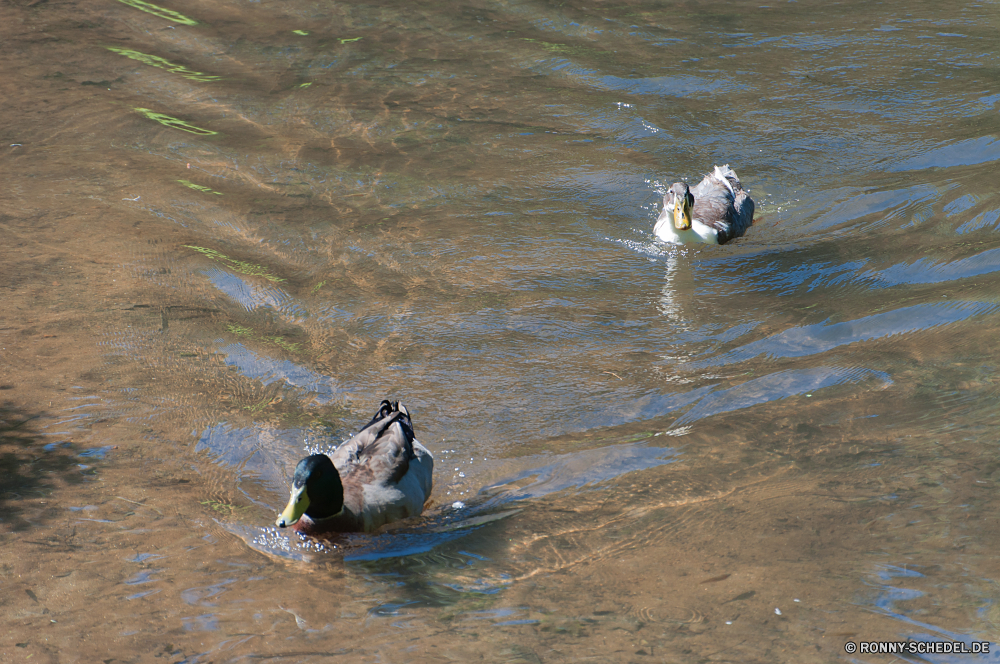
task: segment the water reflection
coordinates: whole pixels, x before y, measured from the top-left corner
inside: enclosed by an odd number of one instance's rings
[[[698,368],[742,362],[761,355],[771,359],[812,355],[826,352],[844,345],[932,329],[940,326],[952,324],[977,316],[990,314],[997,308],[996,304],[985,302],[947,302],[912,306],[865,317],[857,320],[831,324],[825,323],[808,326],[791,328],[780,333],[748,344],[714,357],[689,363],[689,368]]]
[[[940,283],[984,275],[1000,270],[1000,249],[990,249],[968,257],[953,261],[942,261],[929,258],[921,258],[911,263],[901,263],[879,270],[865,270],[858,277],[872,282],[875,287],[885,287],[906,284],[929,284]]]
[[[747,381],[735,387],[717,391],[705,396],[693,407],[675,421],[674,426],[683,426],[700,419],[726,412],[747,408],[760,404],[801,395],[812,397],[814,393],[826,388],[847,383],[864,383],[872,380],[877,388],[884,389],[893,383],[889,375],[883,372],[860,368],[827,367],[822,366],[803,370],[782,371]]]
[[[332,378],[318,373],[289,360],[280,360],[258,354],[238,342],[219,347],[219,352],[225,354],[225,364],[239,368],[241,374],[257,381],[266,386],[277,381],[306,392],[320,403],[326,403],[340,393],[344,392],[345,388],[337,386]]]
[[[941,144],[937,147],[931,148],[922,154],[906,160],[889,169],[895,171],[905,171],[932,168],[946,168],[960,166],[976,165],[1000,160],[1000,142],[993,136],[984,136],[979,138],[962,141]]]
[[[918,223],[930,215],[925,212],[927,203],[937,198],[941,192],[936,186],[921,184],[894,191],[878,191],[868,192],[846,189],[833,192],[823,192],[823,196],[828,198],[827,209],[815,219],[798,226],[795,232],[812,236],[837,228],[842,232],[849,228],[852,233],[870,232],[885,225],[902,226],[899,222]],[[863,226],[857,222],[874,214],[878,217]]]
[[[926,581],[926,576],[918,571],[901,566],[887,564],[878,566],[870,583],[876,591],[871,603],[874,611],[888,616],[901,623],[900,641],[906,639],[923,642],[941,642],[963,644],[969,653],[976,653],[974,661],[991,662],[1000,661],[1000,654],[995,652],[981,653],[982,642],[989,642],[989,635],[957,632],[914,618],[925,611],[909,609],[913,602],[925,596],[924,592],[915,588],[906,588],[896,584],[917,581]],[[949,663],[969,660],[973,655],[957,654],[929,653],[914,658],[923,661]],[[989,649],[994,650],[991,643]]]
[[[485,493],[494,495],[500,487],[511,486],[502,495],[502,501],[537,499],[552,493],[581,488],[610,480],[625,474],[674,462],[677,450],[638,444],[623,444],[604,448],[577,451],[572,454],[558,456],[541,466],[532,466],[516,474],[484,488]],[[495,495],[489,502],[496,505],[499,499]],[[520,462],[530,464],[532,460],[525,459]]]

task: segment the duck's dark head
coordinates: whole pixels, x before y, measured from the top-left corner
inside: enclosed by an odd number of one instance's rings
[[[687,184],[682,182],[676,182],[669,188],[664,197],[664,211],[672,210],[674,226],[676,230],[681,231],[690,229],[692,225],[691,216],[691,212],[694,202],[694,198]]]
[[[286,507],[277,520],[276,525],[281,528],[295,525],[304,514],[315,520],[331,517],[339,513],[343,508],[343,486],[338,472],[328,456],[321,454],[317,454],[301,459],[294,472],[290,499]]]

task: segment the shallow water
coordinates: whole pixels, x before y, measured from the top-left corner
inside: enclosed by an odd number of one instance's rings
[[[0,328],[0,602],[8,632],[0,644],[3,661],[206,662],[258,661],[757,662],[897,661],[890,655],[846,654],[845,643],[906,639],[998,641],[997,352],[1000,202],[991,170],[1000,156],[994,5],[974,3],[508,3],[175,2],[19,0],[7,4],[0,30],[5,76],[0,77],[0,283],[5,307]],[[322,547],[271,528],[294,464],[307,451],[331,449],[364,423],[384,397],[403,399],[436,463],[434,503],[422,518]],[[663,188],[726,163],[733,165],[757,202],[757,222],[744,238],[723,247],[665,247],[651,233]],[[927,655],[915,662],[997,661],[991,655]]]

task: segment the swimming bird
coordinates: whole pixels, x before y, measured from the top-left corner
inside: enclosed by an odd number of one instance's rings
[[[384,400],[372,420],[357,434],[339,447],[332,455],[315,454],[300,460],[294,472],[289,502],[276,521],[278,528],[290,527],[308,536],[322,536],[340,532],[370,532],[385,524],[420,514],[432,491],[433,456],[415,439],[409,412],[401,403]]]
[[[695,243],[722,244],[743,234],[753,223],[754,203],[742,186],[736,174],[728,165],[718,166],[691,190],[684,182],[673,183],[664,197],[664,206],[654,227],[654,234],[661,240],[678,244],[691,244]]]

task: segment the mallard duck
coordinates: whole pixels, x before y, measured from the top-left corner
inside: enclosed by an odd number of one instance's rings
[[[664,206],[654,227],[654,234],[662,240],[678,244],[706,243],[711,244],[722,244],[743,234],[753,223],[754,203],[742,186],[736,174],[728,165],[718,166],[691,190],[684,182],[673,183],[664,197]]]
[[[290,500],[275,524],[281,528],[291,526],[295,531],[312,536],[321,536],[339,532],[370,532],[385,524],[420,514],[432,490],[433,457],[429,451],[415,440],[410,416],[404,405],[384,400],[370,422],[356,435],[336,449],[332,456],[314,454],[301,460],[294,471]]]

